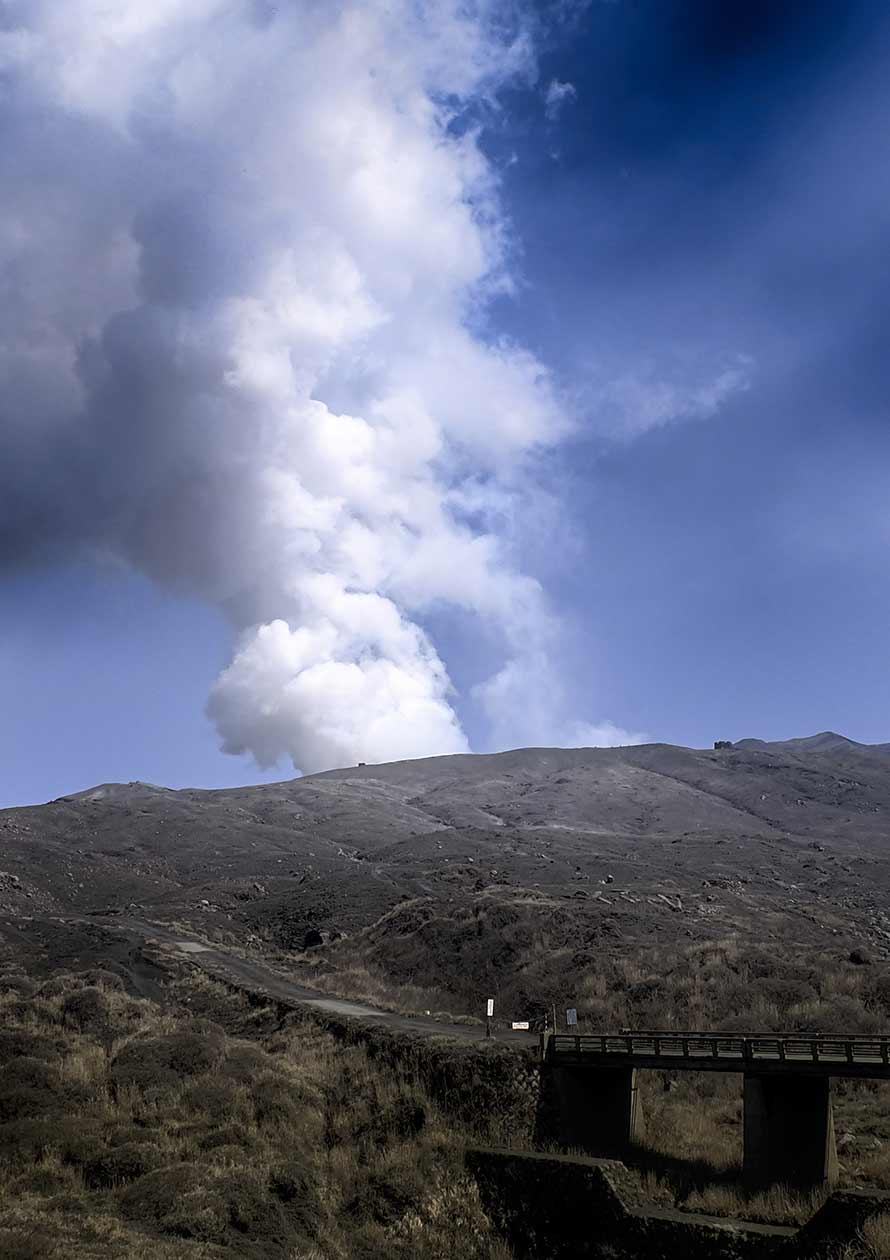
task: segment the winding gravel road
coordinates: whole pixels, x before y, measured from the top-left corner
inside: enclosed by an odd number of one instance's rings
[[[102,927],[133,935],[146,945],[154,942],[172,948],[212,975],[263,996],[365,1021],[372,1020],[393,1029],[417,1035],[458,1038],[464,1041],[485,1040],[484,1028],[476,1024],[464,1024],[400,1015],[360,1002],[323,994],[300,985],[267,963],[242,956],[188,937],[164,925],[136,919],[102,918]],[[494,1026],[492,1040],[530,1046],[538,1043],[538,1035]]]

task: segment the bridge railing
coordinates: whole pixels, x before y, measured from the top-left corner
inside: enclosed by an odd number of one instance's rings
[[[820,1035],[763,1035],[743,1036],[685,1033],[622,1033],[618,1034],[552,1034],[548,1042],[550,1053],[557,1055],[587,1055],[674,1060],[723,1060],[743,1063],[761,1061],[798,1063],[833,1064],[890,1065],[890,1038],[860,1036],[840,1038]]]

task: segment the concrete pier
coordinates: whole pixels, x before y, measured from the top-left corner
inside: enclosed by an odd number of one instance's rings
[[[838,1173],[830,1078],[789,1073],[767,1074],[746,1073],[744,1080],[744,1176],[749,1185],[754,1186],[782,1183],[799,1187],[834,1186]]]
[[[890,1080],[890,1036],[803,1034],[730,1034],[694,1031],[621,1029],[618,1033],[549,1034],[542,1039],[541,1051],[547,1085],[542,1092],[542,1131],[557,1134],[563,1144],[595,1156],[619,1158],[644,1136],[634,1073],[643,1070],[737,1073],[744,1078],[744,1174],[751,1186],[779,1184],[816,1188],[832,1187],[838,1178],[831,1091],[831,1078]]]
[[[594,1071],[585,1068],[559,1065],[552,1068],[552,1081],[558,1112],[558,1132],[560,1145],[599,1157],[624,1159],[644,1134],[643,1114],[638,1095],[635,1069],[631,1067],[607,1067]]]

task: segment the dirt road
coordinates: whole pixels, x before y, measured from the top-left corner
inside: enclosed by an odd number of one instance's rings
[[[186,936],[162,925],[136,919],[109,918],[101,921],[103,927],[137,936],[144,943],[156,942],[175,950],[212,975],[262,995],[332,1013],[363,1020],[373,1020],[393,1029],[423,1036],[443,1036],[476,1041],[484,1039],[485,1033],[481,1026],[399,1015],[359,1002],[321,993],[298,984],[284,973],[263,962],[241,956]],[[494,1024],[492,1040],[523,1045],[537,1045],[537,1035],[503,1028]]]

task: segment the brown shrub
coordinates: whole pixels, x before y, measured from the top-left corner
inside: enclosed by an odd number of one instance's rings
[[[235,1080],[241,1082],[252,1082],[264,1071],[268,1069],[272,1060],[268,1054],[256,1047],[242,1043],[236,1043],[228,1049],[226,1060],[226,1073]]]
[[[203,1151],[212,1151],[220,1147],[231,1148],[236,1148],[242,1151],[255,1149],[258,1144],[257,1136],[242,1124],[230,1124],[215,1127],[197,1139],[198,1148]]]
[[[118,974],[102,968],[90,968],[78,974],[78,978],[85,986],[101,988],[109,992],[124,993],[126,987],[124,981]]]
[[[131,1143],[139,1144],[148,1143],[155,1143],[157,1139],[157,1133],[150,1129],[135,1127],[133,1123],[125,1123],[120,1125],[107,1128],[104,1132],[106,1142],[109,1147],[115,1147]]]
[[[245,1149],[238,1144],[220,1144],[204,1152],[208,1164],[215,1166],[225,1166],[234,1167],[243,1166],[245,1159]]]
[[[0,1070],[0,1091],[31,1088],[36,1089],[55,1090],[60,1087],[60,1076],[57,1068],[48,1064],[45,1060],[30,1056],[21,1056],[14,1059]]]
[[[218,1121],[231,1119],[235,1110],[246,1110],[245,1101],[241,1098],[238,1086],[225,1078],[221,1079],[207,1076],[196,1079],[183,1094],[183,1103],[189,1110],[205,1114],[210,1118]]]
[[[56,1115],[52,1117],[26,1118],[0,1124],[0,1163],[14,1167],[37,1162],[51,1152],[56,1152],[65,1163],[82,1164],[97,1154],[104,1146],[97,1127],[81,1116]]]
[[[410,1097],[398,1097],[382,1112],[382,1124],[386,1131],[395,1136],[404,1139],[417,1137],[425,1127],[427,1119],[426,1109],[419,1101]]]
[[[0,1028],[0,1065],[20,1056],[27,1056],[51,1061],[59,1058],[64,1051],[65,1041],[59,1037],[55,1037],[22,1028]]]
[[[107,995],[96,987],[86,987],[67,994],[62,1003],[62,1020],[66,1026],[91,1035],[104,1035],[109,1029],[111,1008]]]
[[[83,1165],[84,1182],[91,1188],[103,1188],[133,1181],[161,1167],[165,1161],[163,1153],[159,1147],[149,1142],[128,1142],[103,1151]]]
[[[881,1213],[870,1218],[863,1224],[861,1232],[862,1241],[866,1249],[866,1254],[869,1260],[890,1260],[890,1213]]]
[[[257,1123],[261,1125],[270,1124],[284,1124],[296,1128],[300,1125],[301,1109],[292,1088],[286,1079],[269,1073],[255,1082],[251,1091],[251,1098]]]
[[[253,1248],[262,1243],[283,1244],[294,1234],[278,1201],[270,1198],[267,1187],[257,1173],[244,1169],[221,1170],[214,1175],[180,1164],[150,1173],[130,1185],[121,1196],[121,1208],[128,1218],[152,1225],[162,1233],[209,1243],[230,1244],[238,1238],[248,1238]]]
[[[26,1056],[11,1060],[0,1072],[0,1123],[44,1116],[63,1115],[86,1104],[90,1097],[90,1091],[86,1086],[72,1082],[64,1082],[55,1066],[38,1059]]]
[[[53,1148],[56,1126],[49,1120],[34,1119],[0,1123],[0,1161],[7,1166],[18,1166],[25,1163],[38,1161]]]
[[[172,1223],[180,1225],[172,1231],[184,1236],[223,1243],[230,1240],[232,1233],[248,1236],[253,1244],[264,1242],[284,1243],[292,1232],[278,1202],[270,1199],[265,1181],[257,1174],[249,1170],[233,1170],[204,1186],[195,1204],[184,1204]],[[195,1220],[190,1220],[191,1209],[198,1208]]]
[[[64,1170],[58,1168],[35,1166],[11,1180],[10,1187],[15,1195],[31,1195],[47,1198],[60,1192],[66,1188],[67,1180]]]
[[[8,1024],[22,1024],[27,1025],[39,1022],[47,1025],[51,1025],[56,1022],[56,1012],[50,1002],[42,1001],[39,995],[29,998],[6,999],[3,1004],[3,1010],[4,1022]]]
[[[24,1230],[12,1230],[0,1229],[0,1254],[6,1260],[50,1260],[58,1254],[54,1238],[41,1230],[36,1232],[30,1229]]]
[[[0,1088],[0,1125],[20,1120],[45,1117],[57,1111],[59,1099],[53,1090],[40,1087],[16,1086],[12,1088]]]
[[[162,1036],[140,1036],[127,1043],[117,1055],[112,1064],[110,1076],[114,1085],[133,1085],[143,1090],[174,1087],[183,1077],[193,1076],[216,1069],[224,1057],[223,1038],[210,1033],[194,1032],[178,1032]]]
[[[424,1176],[417,1162],[413,1161],[376,1170],[360,1181],[345,1208],[348,1213],[360,1221],[373,1221],[382,1225],[391,1225],[404,1216],[406,1212],[423,1197],[425,1183]]]
[[[284,1212],[292,1227],[299,1233],[311,1238],[319,1237],[322,1230],[322,1208],[312,1171],[305,1165],[295,1160],[290,1160],[272,1168],[269,1180],[269,1191],[281,1204]]]
[[[24,997],[28,997],[35,993],[38,987],[35,981],[22,974],[7,974],[0,977],[0,994],[16,993]]]
[[[179,1200],[201,1188],[201,1172],[189,1164],[176,1164],[146,1174],[125,1189],[120,1198],[121,1210],[126,1217],[149,1224],[161,1224],[172,1211]]]
[[[64,1163],[83,1168],[97,1158],[105,1148],[105,1143],[98,1123],[88,1121],[84,1116],[61,1117],[54,1125],[55,1134],[52,1146]]]
[[[72,974],[66,973],[61,975],[51,977],[40,984],[36,991],[37,996],[49,1000],[57,999],[77,988],[82,987],[77,977]]]

